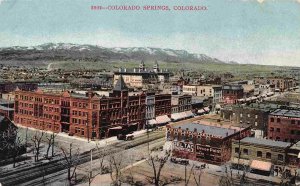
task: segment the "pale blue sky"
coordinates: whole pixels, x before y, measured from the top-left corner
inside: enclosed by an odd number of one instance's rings
[[[300,0],[266,0],[260,4],[257,0],[0,0],[0,47],[15,46],[31,46],[51,42],[62,42],[82,44],[95,44],[106,47],[129,47],[134,46],[182,49],[195,53],[201,53],[227,61],[232,60],[243,63],[250,63],[284,65],[300,65]],[[170,5],[206,5],[209,9],[204,12],[170,11],[166,12],[144,11],[90,11],[90,5]]]

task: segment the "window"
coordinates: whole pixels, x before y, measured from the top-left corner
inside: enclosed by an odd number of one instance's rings
[[[259,118],[258,117],[258,115],[255,115],[255,119]]]
[[[258,124],[259,123],[255,122],[255,126],[258,126]]]
[[[248,155],[248,149],[243,149],[243,153]]]
[[[243,117],[243,114],[241,112],[240,117]]]
[[[266,153],[266,158],[271,159],[271,153],[269,152]]]
[[[291,124],[295,124],[295,120],[291,120]]]
[[[276,132],[280,132],[280,128],[276,128]]]
[[[250,114],[248,114],[249,119],[250,118]]]
[[[274,122],[274,118],[271,118],[270,121],[273,122]]]
[[[280,118],[277,118],[277,123],[280,123],[281,122]]]
[[[293,135],[295,132],[296,131],[292,130],[289,132]]]
[[[274,130],[274,128],[272,127],[270,127],[270,131],[273,132]]]
[[[279,161],[283,161],[283,155],[282,154],[278,154],[278,159]]]
[[[262,152],[261,151],[257,151],[257,157],[262,157]]]
[[[235,153],[239,153],[239,148],[237,146],[235,149]]]
[[[280,141],[280,137],[276,137],[276,141]]]

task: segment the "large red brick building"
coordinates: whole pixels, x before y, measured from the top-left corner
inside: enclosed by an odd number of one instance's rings
[[[292,143],[297,142],[300,140],[300,111],[298,110],[294,110],[278,109],[271,113],[270,112],[268,123],[268,138],[271,139],[279,141],[292,142]]]
[[[124,82],[123,78],[120,78],[116,84],[112,93],[108,96],[100,96],[92,92],[85,93],[85,95],[67,91],[61,93],[43,92],[41,90],[33,91],[25,91],[17,90],[15,93],[15,112],[14,119],[15,123],[30,127],[57,132],[65,132],[69,134],[89,138],[102,138],[118,134],[121,131],[132,131],[144,128],[145,122],[145,103],[146,95],[142,93],[130,96],[128,94],[128,90]]]
[[[201,161],[214,164],[221,164],[230,160],[231,154],[231,143],[233,139],[241,139],[247,136],[251,135],[250,127],[242,128],[235,127],[229,128],[220,127],[193,123],[188,124],[183,124],[175,126],[167,125],[167,140],[172,142],[174,147],[172,152],[175,157],[183,158]]]

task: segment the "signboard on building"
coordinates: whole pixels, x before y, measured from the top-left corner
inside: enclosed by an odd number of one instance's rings
[[[182,142],[175,141],[177,142],[174,142],[174,145],[176,150],[182,150],[192,152],[194,152],[194,144]]]

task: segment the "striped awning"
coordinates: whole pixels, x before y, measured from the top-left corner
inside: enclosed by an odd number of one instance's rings
[[[157,124],[163,124],[167,123],[171,121],[169,117],[167,115],[163,115],[161,116],[157,116],[156,118]]]

